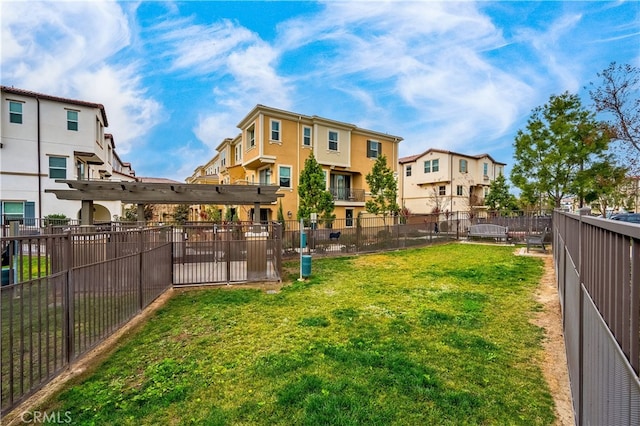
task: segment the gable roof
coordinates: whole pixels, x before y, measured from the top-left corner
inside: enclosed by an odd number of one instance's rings
[[[403,157],[398,159],[399,164],[404,164],[414,162],[423,156],[431,152],[442,153],[447,155],[464,157],[473,159],[478,160],[486,157],[490,159],[494,163],[500,165],[506,165],[506,163],[499,162],[495,160],[492,156],[486,153],[475,155],[470,155],[451,151],[431,148],[419,154],[408,156]]]
[[[7,93],[39,99],[43,99],[63,103],[100,109],[105,127],[108,127],[108,122],[104,105],[96,103],[66,98],[49,95],[12,87],[4,86],[0,86],[1,91]]]
[[[261,113],[266,113],[272,116],[280,118],[304,122],[306,124],[319,123],[326,126],[334,126],[362,134],[391,140],[397,143],[401,142],[403,138],[399,136],[373,130],[361,128],[354,124],[339,121],[315,115],[311,116],[275,108],[260,104],[257,104],[236,126],[242,129],[255,119]]]

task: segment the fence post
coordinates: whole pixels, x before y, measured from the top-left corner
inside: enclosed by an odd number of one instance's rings
[[[65,346],[66,358],[66,363],[69,364],[73,358],[74,350],[74,337],[73,333],[74,325],[73,321],[74,315],[73,298],[73,276],[72,272],[73,262],[73,248],[71,231],[68,231],[63,238],[65,254],[63,257],[63,268],[65,271],[65,277],[63,291],[63,317],[64,325],[63,329]]]
[[[138,267],[138,306],[140,311],[142,311],[144,307],[143,288],[143,277],[144,273],[143,266],[144,237],[142,229],[138,229],[138,254],[139,258]]]
[[[584,424],[583,418],[584,412],[584,354],[584,328],[583,313],[584,297],[583,284],[584,274],[583,267],[584,263],[583,238],[584,231],[583,220],[583,216],[589,214],[591,210],[588,206],[579,209],[579,221],[578,244],[578,255],[579,263],[578,267],[579,303],[578,309],[579,313],[579,328],[578,345],[579,349],[578,372],[579,379],[578,400],[578,425]]]

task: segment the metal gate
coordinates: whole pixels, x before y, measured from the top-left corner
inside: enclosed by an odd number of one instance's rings
[[[173,286],[179,286],[241,282],[274,281],[281,281],[282,250],[281,225],[276,222],[256,224],[249,222],[212,223],[199,222],[174,228],[173,249]]]

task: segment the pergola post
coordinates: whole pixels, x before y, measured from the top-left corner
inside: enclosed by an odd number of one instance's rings
[[[137,221],[140,225],[140,223],[144,224],[146,222],[144,212],[145,203],[138,203],[137,206]]]
[[[94,221],[93,220],[93,200],[82,200],[81,205],[81,226],[93,225]]]

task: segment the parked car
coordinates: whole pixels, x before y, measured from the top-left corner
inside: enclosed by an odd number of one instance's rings
[[[611,219],[621,221],[640,224],[640,213],[623,213],[621,214],[617,214],[612,216]]]

